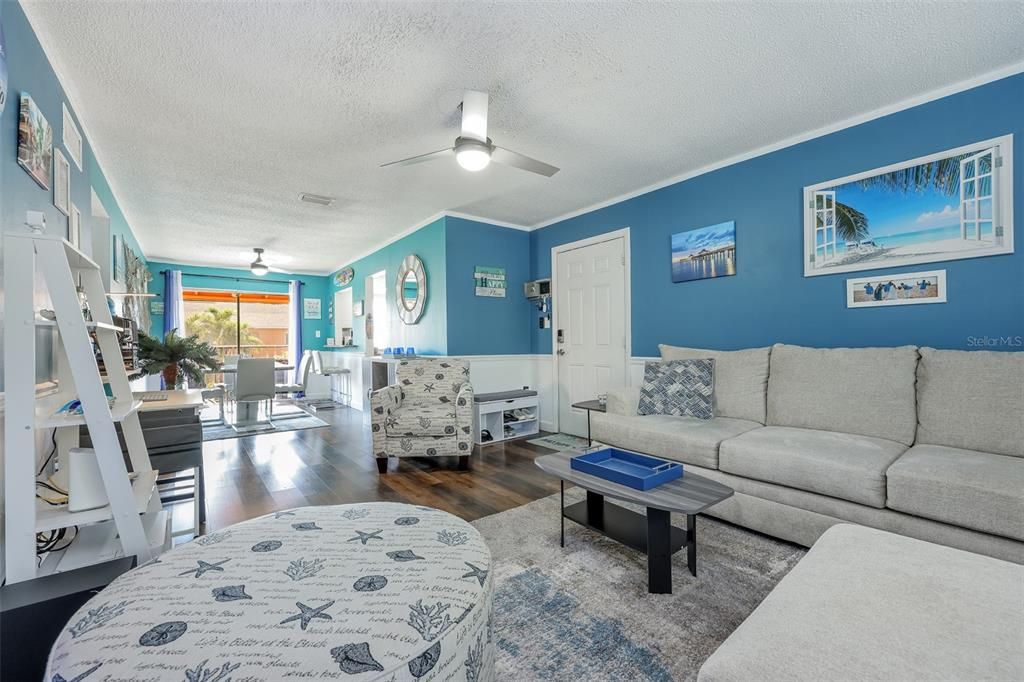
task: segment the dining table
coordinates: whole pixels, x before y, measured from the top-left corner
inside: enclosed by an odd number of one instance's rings
[[[252,403],[242,403],[235,412],[235,422],[238,424],[252,424],[257,422],[258,418],[258,410],[256,405]],[[213,374],[236,375],[238,370],[237,363],[226,363],[221,365],[218,369],[205,372],[207,374]],[[286,372],[296,369],[293,363],[275,360],[275,376],[281,372]],[[225,376],[225,381],[228,385],[227,387],[229,396],[233,394],[234,378]]]

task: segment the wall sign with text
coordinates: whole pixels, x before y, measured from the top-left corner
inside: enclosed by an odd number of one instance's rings
[[[317,320],[321,319],[321,300],[317,298],[303,298],[303,315],[304,319],[312,319]]]
[[[475,291],[476,296],[489,297],[506,297],[506,272],[504,268],[495,268],[491,267],[477,266],[474,273]]]

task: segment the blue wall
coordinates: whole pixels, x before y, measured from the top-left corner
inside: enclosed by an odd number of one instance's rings
[[[215,289],[267,293],[288,294],[288,280],[295,279],[303,281],[302,298],[321,298],[321,320],[302,320],[303,349],[318,350],[325,348],[329,297],[327,297],[328,277],[302,274],[270,273],[257,281],[249,281],[253,276],[249,270],[205,267],[150,261],[147,265],[153,277],[148,290],[159,295],[155,300],[163,302],[164,284],[163,270],[181,270],[183,288]],[[152,315],[150,333],[159,337],[163,335],[163,315]],[[189,275],[214,275],[216,279]],[[315,336],[317,330],[321,331],[320,339]]]
[[[51,174],[49,190],[41,188],[17,163],[17,147],[20,94],[28,93],[52,127],[54,148],[60,149],[70,162],[71,201],[82,213],[82,250],[91,253],[92,219],[90,187],[95,190],[110,218],[112,233],[120,234],[138,255],[144,256],[140,246],[112,193],[87,139],[83,141],[83,169],[79,170],[63,145],[62,104],[66,104],[84,137],[81,121],[68,102],[66,95],[20,5],[15,2],[1,2],[0,15],[6,40],[8,76],[8,100],[0,121],[0,181],[2,188],[0,211],[4,231],[24,229],[26,210],[45,211],[48,232],[67,236],[69,218],[53,206],[53,179]]]
[[[66,94],[21,7],[17,2],[0,1],[0,20],[4,32],[8,75],[6,104],[0,120],[0,232],[25,232],[26,211],[44,211],[48,233],[68,237],[69,219],[54,206],[52,170],[48,189],[43,189],[17,164],[17,148],[20,95],[27,92],[50,124],[53,134],[53,146],[63,152],[70,164],[71,203],[81,211],[81,249],[101,262],[109,260],[113,240],[106,240],[106,248],[110,249],[103,259],[92,253],[93,224],[91,188],[95,190],[110,218],[110,232],[120,234],[140,257],[145,257],[141,248],[111,191],[83,129],[82,122],[67,100]],[[66,104],[83,136],[83,167],[80,171],[63,144],[63,113],[62,104]],[[36,305],[47,306],[48,296],[37,277]],[[2,265],[0,260],[0,313],[4,292]],[[4,385],[0,372],[0,391]]]
[[[452,355],[495,354],[521,354],[530,352],[530,328],[536,317],[531,314],[532,307],[523,295],[523,283],[529,279],[529,232],[453,217],[446,217],[447,271],[448,353]],[[477,266],[500,267],[506,269],[507,289],[505,298],[476,297],[473,274]]]
[[[531,269],[533,278],[550,277],[550,251],[554,246],[628,226],[631,230],[632,355],[657,356],[657,343],[728,349],[759,346],[782,342],[824,347],[916,344],[945,348],[970,348],[969,337],[1024,335],[1024,186],[1024,114],[1024,75],[1017,75],[702,175],[547,227],[531,233]],[[948,303],[871,309],[846,309],[844,280],[858,273],[802,277],[802,187],[809,185],[1013,132],[1017,151],[1013,184],[1016,254],[885,269],[888,273],[944,268],[948,277]],[[673,284],[670,273],[670,235],[676,232],[730,220],[736,221],[737,276]],[[538,354],[551,352],[551,330],[532,329],[531,349]]]
[[[386,287],[388,307],[390,314],[390,346],[415,347],[417,354],[448,354],[446,282],[446,219],[442,217],[412,233],[348,265],[354,269],[354,279],[348,286],[353,288],[353,302],[365,299],[365,278],[382,270],[386,272]],[[422,317],[416,325],[406,325],[399,319],[395,306],[395,279],[402,260],[411,253],[417,255],[423,262],[427,278],[427,301]],[[365,352],[365,317],[354,318],[354,352]],[[334,292],[344,288],[334,285],[333,272],[327,287],[328,300],[333,301]],[[333,327],[326,327],[325,336],[334,336]],[[369,312],[370,302],[365,300],[365,308]]]

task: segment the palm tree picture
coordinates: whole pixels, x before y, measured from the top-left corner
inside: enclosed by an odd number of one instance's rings
[[[1012,230],[1003,227],[1012,224],[1012,137],[1006,136],[822,183],[805,187],[805,276],[974,257],[1012,252]]]

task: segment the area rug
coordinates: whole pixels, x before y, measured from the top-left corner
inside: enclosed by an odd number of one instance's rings
[[[276,433],[324,427],[329,425],[327,422],[293,405],[276,406],[272,425],[265,422],[260,422],[239,427],[237,431],[228,423],[218,421],[203,421],[203,441],[211,441],[270,433]]]
[[[497,679],[520,682],[535,680],[694,680],[702,664],[807,551],[802,548],[703,516],[698,520],[698,577],[689,575],[685,550],[673,556],[673,595],[648,595],[646,556],[567,521],[565,549],[559,546],[559,496],[555,495],[474,522],[492,551],[491,569],[496,581],[494,629],[498,650]],[[582,491],[575,489],[566,492],[567,503],[584,498]],[[685,528],[685,519],[673,514],[673,524]]]
[[[528,440],[527,442],[533,444],[557,451],[563,451],[567,450],[582,451],[590,445],[587,439],[564,433],[559,433]]]

